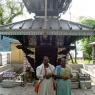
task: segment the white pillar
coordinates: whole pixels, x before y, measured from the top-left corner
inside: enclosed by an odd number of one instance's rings
[[[92,59],[94,65],[95,63],[95,46],[93,44],[92,49]]]
[[[2,54],[0,52],[0,66],[2,66]]]

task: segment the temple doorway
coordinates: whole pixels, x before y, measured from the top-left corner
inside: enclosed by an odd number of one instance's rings
[[[54,65],[56,65],[57,55],[57,47],[49,46],[41,46],[37,47],[35,52],[35,56],[36,60],[35,58],[36,62],[35,65],[36,63],[36,67],[42,63],[43,59],[44,56],[48,56],[50,60],[50,63]]]

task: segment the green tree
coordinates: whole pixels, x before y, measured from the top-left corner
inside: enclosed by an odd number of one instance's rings
[[[88,37],[84,37],[81,41],[82,46],[84,47],[82,49],[83,51],[84,60],[85,59],[91,60],[91,55],[92,49],[90,45],[91,42],[95,41],[95,35]],[[80,17],[80,19],[79,19],[82,24],[88,25],[94,27],[95,27],[95,19],[87,17]],[[90,31],[89,30],[89,32],[90,32]]]
[[[23,14],[23,3],[19,2],[16,2],[19,0],[0,0],[0,25],[2,25],[12,23],[12,20],[16,17],[22,14]]]

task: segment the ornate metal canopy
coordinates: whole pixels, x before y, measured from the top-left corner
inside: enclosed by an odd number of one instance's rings
[[[65,20],[59,20],[55,18],[51,18],[47,20],[47,30],[44,30],[44,19],[40,18],[35,18],[37,19],[32,20],[34,19],[30,19],[14,23],[8,25],[0,26],[0,34],[3,35],[61,35],[72,36],[70,35],[75,36],[87,36],[94,35],[95,31],[94,33],[95,29],[94,31],[93,27],[88,26],[80,24]]]

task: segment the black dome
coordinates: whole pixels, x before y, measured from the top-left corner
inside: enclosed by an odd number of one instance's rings
[[[67,10],[72,0],[47,0],[47,4],[48,10],[47,8],[48,13],[47,11],[48,16],[58,16],[60,12],[61,14],[63,12],[64,14]],[[45,9],[45,0],[23,0],[24,3],[29,13],[34,12],[32,13],[36,13],[37,16],[44,16],[45,11],[44,13]]]

